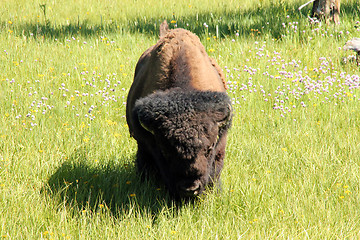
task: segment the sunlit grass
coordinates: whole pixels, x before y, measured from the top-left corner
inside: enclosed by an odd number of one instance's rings
[[[3,13],[0,17],[0,219],[0,234],[3,239],[173,239],[302,238],[320,239],[327,238],[357,238],[359,233],[359,193],[360,115],[359,68],[354,64],[341,64],[341,58],[352,53],[340,50],[346,41],[359,35],[359,14],[356,9],[357,0],[343,3],[342,22],[340,26],[310,25],[305,16],[311,8],[304,8],[302,15],[296,10],[301,1],[194,1],[173,3],[151,0],[110,3],[91,1],[62,2],[4,1],[0,3]],[[222,192],[212,192],[193,203],[177,205],[170,200],[161,184],[152,181],[142,182],[136,174],[134,163],[137,144],[129,135],[125,117],[125,103],[137,60],[143,51],[157,41],[159,24],[166,18],[172,27],[184,27],[198,34],[209,55],[214,58],[224,70],[229,88],[228,92],[233,101],[234,119],[229,135],[226,160],[222,176]]]

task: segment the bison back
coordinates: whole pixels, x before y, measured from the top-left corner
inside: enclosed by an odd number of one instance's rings
[[[167,31],[156,44],[145,51],[140,58],[136,66],[134,80],[129,92],[127,100],[127,119],[131,134],[136,126],[136,120],[132,119],[131,113],[134,107],[136,100],[149,95],[159,90],[165,90],[173,88],[179,88],[187,90],[212,91],[225,92],[226,88],[224,77],[221,69],[214,60],[209,57],[206,52],[204,47],[197,36],[189,31],[180,28]]]

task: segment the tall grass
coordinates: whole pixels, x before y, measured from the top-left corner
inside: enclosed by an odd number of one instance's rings
[[[252,238],[257,239],[290,238],[330,239],[359,237],[359,158],[360,152],[359,107],[360,91],[359,68],[354,63],[342,64],[341,58],[350,54],[340,49],[352,37],[359,37],[359,16],[358,1],[350,0],[342,3],[341,26],[310,24],[306,18],[311,8],[304,8],[300,14],[297,8],[303,1],[221,1],[217,0],[177,2],[159,1],[81,1],[5,1],[0,2],[0,178],[0,234],[3,239],[224,239]],[[211,57],[215,58],[224,70],[235,112],[233,126],[229,134],[226,160],[222,176],[223,192],[211,192],[193,203],[179,204],[172,202],[163,186],[156,182],[139,180],[134,165],[136,142],[129,136],[125,118],[125,104],[135,65],[142,52],[157,41],[158,29],[163,19],[167,19],[171,26],[189,29],[197,34]]]

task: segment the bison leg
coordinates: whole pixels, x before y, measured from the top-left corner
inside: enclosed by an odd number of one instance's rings
[[[151,149],[152,147],[152,151],[149,151],[148,148],[149,146],[147,144],[143,144],[138,142],[138,149],[136,157],[136,164],[138,172],[140,175],[142,180],[146,180],[153,179],[157,180],[161,179],[161,170],[159,169],[155,159],[160,157],[159,154],[154,147],[155,146],[150,146]]]
[[[136,159],[136,164],[138,172],[143,180],[147,179],[155,172],[156,172],[154,167],[155,165],[154,160],[153,160],[151,155],[142,144],[138,144],[138,149]]]

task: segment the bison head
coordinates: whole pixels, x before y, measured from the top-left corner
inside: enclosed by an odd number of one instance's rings
[[[230,100],[226,93],[205,91],[207,92],[193,91],[185,92],[178,89],[174,89],[169,91],[162,91],[154,93],[144,98],[140,99],[136,102],[133,114],[137,115],[137,118],[141,127],[151,134],[146,143],[148,148],[149,156],[155,164],[155,167],[165,184],[173,195],[181,197],[190,197],[198,195],[202,193],[207,185],[212,185],[214,181],[218,178],[221,170],[224,153],[226,137],[226,133],[231,124],[232,109]]]

